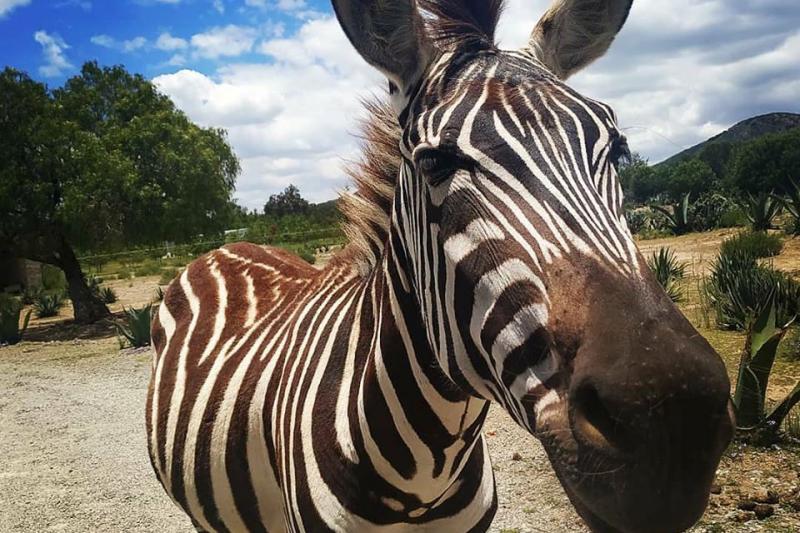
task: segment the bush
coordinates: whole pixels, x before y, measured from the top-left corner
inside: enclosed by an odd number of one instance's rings
[[[26,287],[23,291],[21,296],[21,300],[23,304],[27,305],[31,305],[41,296],[43,292],[41,288],[37,287]]]
[[[44,318],[58,315],[59,311],[64,306],[64,300],[62,295],[58,293],[54,293],[52,294],[43,294],[38,298],[34,304],[35,313],[38,318]]]
[[[794,235],[800,235],[800,186],[793,179],[791,181],[785,197],[777,198],[781,203],[786,212],[792,217],[788,225],[788,232]]]
[[[711,273],[704,285],[705,293],[708,302],[715,312],[717,325],[724,329],[746,330],[753,316],[757,315],[768,304],[770,296],[774,294],[776,311],[779,323],[788,323],[797,315],[800,308],[800,284],[786,274],[771,267],[759,264],[755,256],[745,251],[736,251],[719,255],[711,267]]]
[[[42,269],[42,285],[45,290],[54,291],[64,291],[67,287],[66,279],[62,270],[52,265],[47,264],[43,264]]]
[[[143,262],[137,266],[133,269],[133,275],[136,277],[142,277],[146,276],[159,275],[162,271],[162,267],[159,261],[151,259],[148,259]]]
[[[127,345],[134,347],[143,347],[149,345],[151,340],[150,333],[150,327],[152,316],[152,305],[148,305],[140,309],[132,307],[124,310],[123,320],[113,323],[117,332],[120,348],[124,348]]]
[[[118,299],[117,295],[113,289],[109,287],[104,287],[99,289],[99,296],[102,301],[106,304],[110,304],[115,303]]]
[[[685,277],[686,263],[678,261],[673,251],[665,247],[661,247],[658,252],[654,252],[647,260],[647,264],[653,272],[658,282],[662,287],[673,302],[677,302],[681,301],[683,297],[679,282]]]
[[[730,255],[739,253],[743,253],[751,255],[756,258],[762,258],[773,257],[779,255],[783,248],[783,242],[781,238],[778,234],[770,234],[766,232],[742,232],[733,237],[724,240],[721,246],[720,253],[724,255]]]
[[[160,278],[158,284],[161,285],[169,285],[178,275],[180,271],[176,268],[168,268],[163,270],[162,270]]]
[[[21,302],[17,299],[5,294],[0,294],[0,345],[7,344],[13,345],[19,342],[28,326],[31,314],[31,309],[26,312],[22,327],[20,329],[20,317],[23,306]]]
[[[164,300],[165,294],[164,290],[162,286],[157,286],[155,290],[154,301],[157,302],[161,302]]]
[[[630,209],[625,211],[625,216],[628,227],[632,234],[638,234],[646,230],[652,229],[653,225],[653,214],[651,210],[647,208],[639,208],[637,209]]]
[[[741,206],[734,204],[721,214],[718,228],[724,228],[740,227],[748,224],[748,219]]]
[[[691,205],[690,212],[690,217],[695,231],[706,231],[722,227],[723,216],[728,212],[736,207],[736,204],[727,198],[717,193],[704,193]]]

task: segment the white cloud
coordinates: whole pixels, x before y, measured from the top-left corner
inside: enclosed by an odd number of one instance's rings
[[[118,41],[114,38],[105,34],[101,34],[90,37],[90,42],[96,45],[112,49],[117,49],[127,53],[133,52],[146,46],[148,43],[146,37],[138,36],[128,40]]]
[[[342,171],[343,159],[355,157],[358,145],[352,134],[356,129],[355,119],[362,113],[358,97],[382,91],[383,83],[380,76],[364,63],[352,49],[334,19],[330,17],[307,22],[291,40],[273,39],[258,47],[273,55],[274,62],[258,64],[239,64],[222,67],[213,78],[188,69],[155,78],[154,83],[194,120],[203,125],[227,128],[231,142],[242,162],[242,174],[237,185],[237,196],[243,205],[260,209],[269,195],[291,184],[297,185],[305,196],[314,201],[328,200],[347,184]],[[291,55],[282,54],[283,48],[295,50]]]
[[[206,32],[192,36],[191,42],[196,54],[200,57],[214,59],[224,56],[234,57],[250,51],[253,47],[258,33],[253,27],[239,26],[231,24],[223,27],[215,27]]]
[[[130,52],[135,51],[143,47],[147,44],[147,40],[143,36],[138,36],[132,39],[123,41],[122,44],[122,50],[125,52]]]
[[[8,14],[13,10],[18,7],[24,6],[29,4],[32,0],[0,0],[0,18],[2,18]]]
[[[800,72],[795,65],[800,52],[800,13],[794,0],[676,0],[668,2],[635,2],[629,21],[607,56],[570,80],[570,84],[586,96],[613,105],[633,149],[657,161],[715,134],[750,115],[774,111],[800,111]],[[236,195],[245,206],[259,208],[270,195],[293,183],[313,201],[327,200],[347,184],[340,162],[357,154],[357,144],[351,133],[357,131],[356,119],[362,112],[357,98],[383,89],[383,80],[356,55],[331,15],[306,20],[295,33],[286,34],[283,26],[267,23],[257,28],[245,28],[243,39],[228,39],[243,29],[238,26],[214,29],[190,43],[195,54],[213,58],[253,51],[265,54],[265,63],[229,65],[208,76],[188,69],[156,78],[156,83],[194,120],[204,125],[223,127],[229,130],[231,143],[242,160],[243,172]],[[548,6],[547,0],[510,0],[498,33],[503,48],[524,46],[535,23]],[[279,0],[245,0],[250,7],[278,7]],[[184,66],[184,51],[172,63]]]
[[[91,37],[90,42],[99,46],[108,48],[112,48],[116,45],[116,41],[112,37],[105,34],[97,35]]]
[[[188,42],[184,39],[172,36],[168,31],[160,34],[155,43],[156,48],[166,51],[182,50],[188,47]]]
[[[73,68],[73,65],[69,62],[64,53],[66,49],[70,48],[64,40],[56,34],[49,34],[45,31],[41,30],[34,33],[34,38],[42,47],[42,52],[46,63],[39,67],[40,74],[45,77],[56,77],[62,74],[66,70]]]

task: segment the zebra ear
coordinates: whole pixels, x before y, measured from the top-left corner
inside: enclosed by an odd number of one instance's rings
[[[561,79],[566,79],[605,53],[626,21],[634,0],[556,0],[536,25],[530,39],[529,47],[548,68]]]
[[[415,0],[333,0],[333,6],[340,24],[351,43],[362,57],[370,64],[384,73],[392,84],[403,94],[419,80],[432,56],[432,46],[429,39],[425,34],[424,25]]]

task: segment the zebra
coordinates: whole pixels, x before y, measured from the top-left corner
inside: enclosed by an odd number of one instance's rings
[[[301,531],[436,532],[487,531],[498,507],[494,476],[482,428],[492,402],[542,442],[555,472],[575,509],[594,532],[677,532],[689,527],[703,513],[720,455],[733,435],[728,378],[722,360],[661,291],[637,249],[624,219],[617,167],[629,150],[610,107],[576,93],[564,80],[604,54],[628,17],[633,0],[556,0],[536,25],[525,48],[509,52],[496,47],[493,34],[503,5],[499,0],[333,0],[335,15],[356,52],[388,78],[389,94],[386,102],[368,102],[362,159],[349,169],[357,188],[340,199],[349,244],[320,270],[286,251],[244,243],[227,245],[192,262],[168,289],[151,325],[155,357],[145,411],[150,463],[164,489],[199,531],[297,532]]]

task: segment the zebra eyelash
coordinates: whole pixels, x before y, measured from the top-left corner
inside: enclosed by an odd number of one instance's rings
[[[631,161],[632,155],[626,137],[621,134],[617,134],[613,138],[610,144],[609,158],[614,167],[619,168],[620,165]]]
[[[450,150],[445,150],[437,148],[425,148],[417,152],[414,157],[414,163],[418,171],[426,180],[430,186],[435,186],[440,184],[449,178],[458,170],[468,170],[472,168],[472,163],[467,159],[461,155]]]

